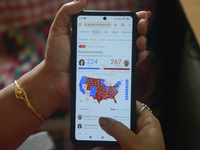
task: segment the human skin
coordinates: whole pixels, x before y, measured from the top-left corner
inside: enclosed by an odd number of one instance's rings
[[[93,148],[92,150],[143,150],[165,150],[165,147],[164,140],[161,128],[160,123],[156,117],[149,111],[145,109],[138,115],[137,120],[137,126],[136,133],[130,130],[124,125],[122,123],[110,118],[100,118],[99,120],[101,128],[106,132],[112,136],[118,141],[121,146],[122,147],[103,147],[101,146]],[[141,103],[137,100],[136,107],[136,111],[139,112],[139,110],[143,107]]]
[[[41,63],[32,70],[28,72],[24,75],[18,79],[19,86],[23,88],[26,92],[31,103],[37,110],[42,115],[47,118],[56,110],[62,105],[68,95],[66,94],[70,92],[71,73],[70,69],[71,45],[71,16],[78,13],[82,11],[82,10],[86,4],[86,0],[78,0],[65,4],[58,12],[51,26],[48,37],[46,49],[45,58]],[[11,84],[0,91],[0,128],[1,132],[0,137],[0,149],[15,149],[25,141],[28,136],[35,132],[38,128],[43,122],[27,107],[24,101],[16,98],[14,84]],[[145,59],[149,53],[149,51],[146,51],[146,40],[145,36],[147,31],[147,27],[149,15],[149,12],[144,11],[136,13],[139,19],[137,27],[139,36],[136,42],[139,51],[137,64],[141,63]]]

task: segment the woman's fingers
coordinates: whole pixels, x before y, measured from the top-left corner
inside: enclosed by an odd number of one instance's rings
[[[62,7],[58,12],[51,28],[51,30],[56,31],[56,32],[53,33],[60,35],[59,34],[71,33],[71,16],[76,14],[82,11],[84,6],[85,6],[86,2],[86,0],[78,0],[80,1],[75,0],[69,3],[67,3],[64,5]]]
[[[138,59],[136,63],[136,65],[137,65],[144,61],[150,52],[148,51],[146,51],[147,38],[145,37],[147,33],[148,24],[148,20],[151,15],[151,12],[149,11],[139,11],[141,12],[137,12],[136,15],[137,15],[139,20],[137,25],[137,29],[139,36],[136,42],[136,43],[138,50]]]
[[[110,135],[114,137],[120,144],[123,150],[128,150],[140,147],[141,143],[140,139],[138,138],[136,134],[129,129],[123,124],[120,122],[110,118],[106,117],[101,117],[100,119],[99,117],[99,122],[102,129]]]
[[[145,36],[147,34],[148,20],[146,19],[143,19],[139,20],[139,21],[137,25],[138,34],[141,36]]]
[[[147,38],[145,36],[141,36],[137,38],[139,39],[136,40],[136,44],[139,51],[138,52],[138,59],[136,63],[136,65],[137,65],[144,61],[149,54],[151,52],[147,51],[146,50]]]
[[[137,29],[140,36],[141,35],[145,36],[147,32],[148,22],[149,17],[151,16],[151,12],[149,11],[139,11],[141,12],[137,12],[136,15],[138,16],[138,20],[139,20],[137,25]]]
[[[138,59],[136,63],[136,65],[138,65],[144,61],[149,54],[151,52],[144,50],[143,51],[139,51],[138,54]]]
[[[147,19],[151,16],[151,12],[149,11],[140,11],[135,14],[137,15],[139,20],[142,19]]]
[[[137,47],[139,51],[142,51],[146,49],[147,39],[145,36],[141,36],[137,38],[136,43]]]

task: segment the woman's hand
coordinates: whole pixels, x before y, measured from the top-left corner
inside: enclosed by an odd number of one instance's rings
[[[25,90],[27,95],[30,102],[37,110],[41,114],[46,118],[50,116],[66,99],[67,95],[70,91],[70,74],[71,42],[71,16],[80,12],[81,12],[87,1],[85,0],[74,1],[66,4],[61,8],[57,14],[53,23],[50,30],[47,42],[45,60],[37,66],[32,70],[28,72],[18,79],[19,86]],[[0,127],[1,131],[0,142],[0,149],[16,149],[30,134],[34,133],[37,128],[43,123],[26,105],[22,100],[18,99],[15,95],[15,89],[12,83],[8,86],[0,91],[0,123],[1,121]],[[145,59],[149,52],[145,51],[146,45],[145,35],[147,30],[147,23],[145,19],[149,18],[147,12],[139,12],[138,15],[140,20],[137,27],[139,32],[141,36],[137,40],[137,45],[139,49],[139,54],[138,63]]]
[[[139,51],[138,55],[138,59],[136,63],[136,65],[140,64],[141,62],[145,60],[149,53],[150,52],[146,50],[147,38],[145,37],[147,33],[148,22],[148,18],[151,16],[151,12],[149,11],[139,11],[141,12],[137,12],[136,14],[138,17],[139,21],[137,25],[137,29],[139,34],[139,37],[137,39],[136,44]]]
[[[59,11],[56,16],[49,33],[49,37],[48,37],[45,61],[45,67],[48,72],[48,74],[51,74],[52,78],[53,81],[57,91],[59,94],[65,97],[68,95],[66,95],[70,90],[70,66],[71,48],[70,43],[71,45],[71,19],[72,15],[74,15],[82,11],[82,10],[86,3],[86,0],[80,0],[78,1],[74,1],[70,3],[65,4]],[[144,11],[142,11],[137,13],[137,15],[139,19],[139,21],[137,25],[137,29],[140,36],[138,38],[136,42],[139,51],[137,64],[141,63],[147,56],[149,53],[149,51],[146,51],[146,45],[147,41],[145,37],[145,36],[147,32],[148,21],[147,20],[150,16],[150,12]]]
[[[101,128],[110,135],[114,137],[120,144],[122,148],[111,148],[101,147],[101,146],[91,149],[94,150],[144,150],[165,150],[164,140],[163,137],[160,124],[153,114],[146,109],[144,109],[139,115],[137,119],[137,131],[136,129],[137,134],[130,130],[124,125],[122,123],[110,118],[100,118],[99,121]],[[142,107],[141,103],[137,101],[137,113]]]

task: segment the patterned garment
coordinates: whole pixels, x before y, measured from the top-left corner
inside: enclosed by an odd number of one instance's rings
[[[0,90],[14,81],[27,72],[32,69],[37,65],[44,59],[45,49],[46,42],[50,26],[54,17],[56,13],[63,3],[70,1],[71,0],[0,0]],[[137,68],[137,75],[138,83],[137,88],[138,98],[150,106],[158,116],[160,113],[159,105],[153,107],[153,103],[159,99],[159,92],[156,87],[158,80],[156,69],[157,71],[158,69],[153,61],[148,59]],[[93,9],[102,10],[131,10],[135,11],[144,10],[151,10],[153,14],[156,0],[93,0],[87,0],[87,4],[85,9],[95,10]],[[66,137],[65,133],[61,130],[51,130],[50,133],[55,139],[57,149],[62,149],[63,144],[61,144]],[[65,101],[67,104],[61,106],[52,116],[62,116],[66,112],[70,110],[70,102]]]
[[[63,3],[70,1],[68,0],[16,0],[14,1],[0,0],[0,42],[3,41],[0,45],[0,89],[1,89],[10,84],[16,79],[17,79],[40,63],[44,58],[46,42],[50,26],[54,17],[56,13]],[[154,9],[156,0],[145,0],[141,1],[135,0],[87,0],[87,4],[85,9],[95,10],[131,10],[135,11],[142,10],[151,10],[153,13]],[[137,88],[138,98],[143,101],[148,100],[147,104],[152,103],[152,102],[149,98],[154,90],[148,87],[155,87],[156,82],[154,75],[155,66],[150,72],[152,78],[145,82],[137,82],[140,84]],[[147,74],[149,63],[144,63],[140,65],[139,70],[143,69],[145,75]],[[145,81],[143,80],[149,78],[144,76],[140,70],[137,79],[140,81]],[[148,81],[155,81],[154,83],[149,83]],[[153,98],[154,102],[157,98]],[[151,91],[145,89],[151,89]],[[67,108],[63,108],[62,110]]]
[[[101,10],[130,10],[134,11],[149,10],[153,12],[155,8],[155,6],[156,0],[124,0],[87,0],[86,10],[87,9],[89,9],[94,10],[92,9]]]
[[[15,27],[19,27],[36,23],[38,20],[42,20],[51,19],[54,17],[58,10],[64,3],[70,1],[68,0],[0,0],[0,32],[7,30],[11,29],[9,28],[15,26]]]
[[[0,3],[0,33],[4,32],[2,36],[4,44],[6,55],[3,59],[3,63],[0,53],[0,89],[8,85],[28,71],[32,69],[44,59],[44,53],[46,41],[51,21],[60,7],[61,7],[63,3],[70,1],[68,0],[30,0],[17,0],[13,1],[1,0]],[[87,4],[85,9],[89,9],[94,10],[94,9],[117,10],[153,10],[154,8],[155,0],[145,0],[141,1],[133,0],[87,0]],[[43,21],[46,19],[50,21]]]
[[[0,89],[1,89],[6,86],[13,82],[14,79],[17,79],[24,74],[29,71],[42,61],[44,58],[44,53],[46,42],[47,37],[49,30],[51,22],[49,21],[44,22],[43,20],[43,22],[39,22],[30,26],[26,27],[18,28],[12,28],[6,32],[3,36],[3,41],[5,45],[6,51],[6,56],[2,64],[0,64]]]

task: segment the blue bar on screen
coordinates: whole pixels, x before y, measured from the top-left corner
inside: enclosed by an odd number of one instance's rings
[[[96,70],[100,70],[100,68],[96,68],[84,67],[80,67],[77,69],[83,69]]]

